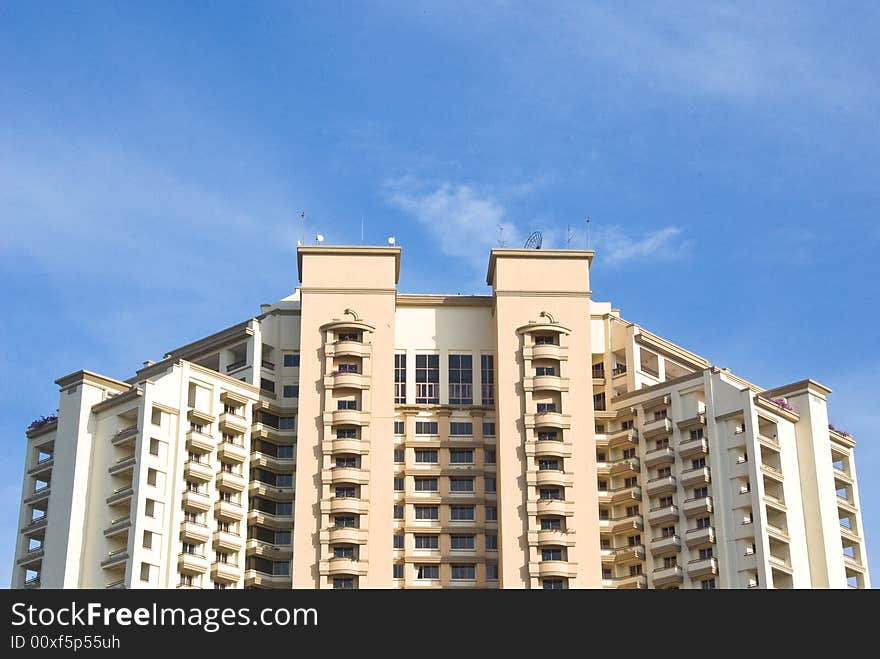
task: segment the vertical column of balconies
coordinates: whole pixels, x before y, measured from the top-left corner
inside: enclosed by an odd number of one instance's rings
[[[182,496],[183,521],[181,528],[181,550],[178,555],[179,588],[198,588],[207,587],[209,565],[208,543],[211,539],[211,528],[208,517],[213,506],[212,487],[216,466],[214,459],[217,443],[213,426],[216,420],[215,416],[203,410],[189,409],[186,420],[189,426],[186,436],[187,457],[183,465],[184,490]]]
[[[854,442],[852,437],[846,432],[830,427],[831,458],[839,521],[844,567],[848,587],[862,589],[869,587],[866,563],[864,536],[860,527],[860,518],[854,458]]]
[[[109,490],[106,502],[109,508],[109,522],[103,533],[105,540],[105,548],[101,564],[106,588],[125,588],[131,549],[131,531],[132,525],[131,512],[134,495],[134,475],[137,468],[137,454],[138,438],[141,433],[137,408],[115,416],[116,429],[109,439],[111,460],[108,470],[109,476]]]
[[[55,437],[57,429],[57,420],[42,423],[27,432],[28,445],[25,469],[24,497],[22,503],[23,512],[21,516],[24,524],[20,530],[21,536],[17,544],[16,565],[18,572],[13,578],[13,585],[28,588],[40,588],[42,565],[45,554],[45,540],[51,489],[52,472],[54,465]]]
[[[526,433],[526,471],[528,531],[528,560],[529,584],[531,588],[567,588],[569,580],[577,577],[577,564],[568,560],[568,552],[576,541],[575,529],[570,527],[573,510],[571,495],[574,475],[566,465],[572,454],[569,407],[568,349],[565,343],[568,331],[552,323],[527,325],[521,328],[523,425]]]
[[[321,541],[319,571],[321,588],[358,588],[359,577],[366,575],[368,563],[367,546],[370,491],[370,460],[369,441],[371,398],[372,344],[369,338],[374,328],[358,320],[334,322],[324,326],[323,424],[321,487]]]

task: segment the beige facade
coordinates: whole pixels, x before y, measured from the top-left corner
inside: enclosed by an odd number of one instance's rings
[[[61,379],[57,419],[29,431],[12,587],[254,588],[869,588],[852,438],[828,425],[825,388],[811,379],[765,391],[624,319],[610,304],[591,300],[589,279],[592,251],[492,249],[487,278],[492,293],[484,296],[408,295],[397,293],[400,248],[314,246],[297,250],[301,287],[254,318],[173,351],[124,382],[82,370]]]

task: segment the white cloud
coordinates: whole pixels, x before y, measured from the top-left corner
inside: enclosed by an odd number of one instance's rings
[[[482,194],[467,185],[456,185],[445,182],[436,187],[429,187],[411,178],[389,180],[385,185],[386,197],[389,204],[411,215],[425,228],[444,254],[465,259],[478,268],[484,268],[487,250],[498,246],[502,227],[504,240],[507,245],[518,246],[522,243],[524,233],[520,227],[506,218],[506,210],[500,201],[489,194]]]
[[[607,265],[618,266],[633,260],[646,260],[663,261],[674,260],[684,255],[692,245],[692,241],[682,238],[682,229],[672,226],[640,234],[629,234],[616,224],[597,228],[593,230],[593,245],[596,250],[597,258]]]

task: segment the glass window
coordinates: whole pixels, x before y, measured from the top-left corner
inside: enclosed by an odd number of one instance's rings
[[[405,449],[394,449],[394,463],[405,463]]]
[[[439,384],[440,380],[439,355],[433,354],[416,354],[416,404],[439,404]]]
[[[448,356],[449,378],[449,404],[473,405],[473,382],[472,359],[472,355],[459,355],[453,354]]]
[[[438,435],[438,422],[416,422],[415,427],[415,433],[418,435]]]
[[[473,436],[473,424],[470,422],[450,422],[450,436]]]
[[[439,540],[437,535],[415,535],[415,549],[439,549]]]
[[[394,491],[404,491],[404,478],[402,477],[395,476],[393,484],[394,488]]]
[[[490,449],[486,448],[484,452],[484,460],[486,464],[496,464],[496,453],[495,449]]]
[[[482,426],[482,430],[483,436],[488,437],[494,437],[496,434],[496,426],[494,422],[483,422]]]
[[[393,549],[404,549],[404,536],[400,534],[395,534],[393,537]]]
[[[473,449],[449,449],[449,457],[450,464],[473,464]]]
[[[406,354],[395,354],[394,358],[395,396],[395,404],[406,404]]]
[[[394,563],[393,566],[393,579],[403,579],[404,575],[404,565],[400,563]]]
[[[437,506],[415,506],[415,520],[437,520],[439,517],[439,510]]]
[[[455,580],[473,580],[476,578],[475,569],[475,565],[457,565],[453,564],[451,567],[451,578]]]
[[[451,506],[450,511],[450,519],[454,521],[470,521],[474,520],[474,506]]]
[[[298,352],[289,352],[283,354],[283,363],[284,367],[291,367],[298,368],[300,365],[300,356]]]
[[[401,505],[394,505],[393,510],[393,519],[399,520],[404,518],[404,507]]]
[[[449,484],[450,488],[450,492],[474,492],[474,483],[473,478],[450,478]]]
[[[475,536],[471,535],[451,535],[451,549],[456,550],[475,550]]]
[[[439,579],[439,565],[418,565],[416,572],[416,579]]]
[[[415,449],[415,463],[421,463],[436,464],[438,461],[438,451],[435,449]]]
[[[404,421],[394,421],[394,435],[403,435],[405,427]]]
[[[436,492],[438,489],[438,478],[423,478],[415,477],[415,491],[420,492]]]

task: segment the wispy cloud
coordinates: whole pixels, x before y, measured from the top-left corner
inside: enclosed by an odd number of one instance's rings
[[[468,185],[445,182],[431,186],[411,178],[387,180],[384,186],[388,203],[410,215],[422,225],[444,254],[465,259],[478,269],[485,265],[486,254],[489,249],[498,246],[501,232],[507,244],[520,245],[524,232],[516,223],[507,219],[507,211],[502,202],[492,195],[480,192]]]
[[[597,253],[597,259],[601,259],[604,264],[617,267],[634,260],[645,261],[666,261],[675,260],[686,254],[693,244],[692,240],[684,238],[682,228],[671,226],[642,233],[627,233],[622,227],[615,225],[599,227],[593,233],[593,240]]]

